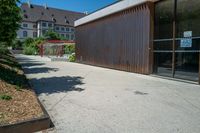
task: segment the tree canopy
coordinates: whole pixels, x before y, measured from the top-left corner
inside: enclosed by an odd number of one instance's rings
[[[21,17],[21,13],[20,7],[18,7],[19,0],[0,0],[0,43],[3,43],[8,46],[9,44],[10,46],[12,42],[16,37],[16,32],[18,29],[20,25]]]

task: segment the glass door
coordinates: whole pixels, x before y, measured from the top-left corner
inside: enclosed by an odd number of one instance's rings
[[[198,81],[199,77],[199,55],[200,35],[200,7],[200,1],[198,0],[177,0],[176,19],[176,33],[175,62],[175,73],[174,77],[177,78],[187,79],[189,80]]]
[[[167,1],[158,2],[155,6],[155,29],[154,51],[154,73],[155,73],[162,76],[167,76],[171,77],[172,75],[172,61],[173,43],[173,18],[174,4],[174,0],[165,0]]]
[[[154,73],[164,76],[169,76],[169,77],[185,79],[195,81],[199,81],[199,61],[200,53],[199,55],[200,45],[200,6],[200,1],[194,0],[164,0],[155,4],[155,18],[154,53]]]

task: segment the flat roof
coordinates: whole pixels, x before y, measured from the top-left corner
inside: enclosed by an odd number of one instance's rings
[[[79,26],[84,24],[98,19],[115,13],[119,12],[124,10],[141,4],[147,2],[154,2],[159,0],[123,0],[119,2],[118,2],[106,7],[96,11],[97,12],[94,12],[76,21],[75,22],[75,27]]]

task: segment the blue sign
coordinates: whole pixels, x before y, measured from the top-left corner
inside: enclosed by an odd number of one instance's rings
[[[181,46],[179,47],[184,48],[188,48],[192,47],[192,39],[188,38],[184,38],[182,39],[181,40]]]

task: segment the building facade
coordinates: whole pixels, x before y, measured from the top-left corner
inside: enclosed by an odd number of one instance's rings
[[[45,6],[34,5],[29,3],[23,3],[21,6],[22,15],[23,19],[20,28],[17,33],[17,38],[23,40],[28,37],[32,38],[41,37],[45,35],[45,34],[48,30],[52,30],[56,32],[62,37],[67,39],[68,40],[75,40],[75,38],[74,31],[75,33],[74,26],[74,21],[81,18],[81,17],[85,16],[85,14],[76,12],[58,9],[53,8]]]
[[[194,0],[124,0],[99,10],[80,19],[75,22],[76,32],[76,47],[77,61],[83,63],[100,66],[137,73],[146,74],[155,74],[157,75],[183,79],[200,82],[200,27],[200,16],[198,15],[200,12],[200,1]]]

